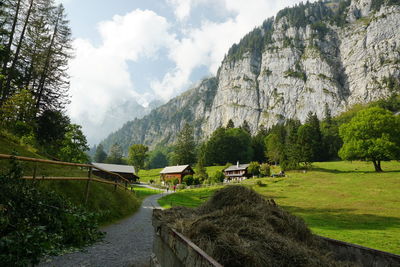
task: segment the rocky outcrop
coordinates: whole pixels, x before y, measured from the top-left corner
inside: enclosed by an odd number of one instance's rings
[[[400,5],[378,6],[371,0],[354,0],[342,11],[345,22],[341,25],[333,22],[333,14],[339,5],[337,1],[333,1],[304,8],[306,22],[299,25],[294,23],[289,15],[278,16],[272,24],[272,29],[262,28],[254,33],[263,36],[269,35],[261,50],[250,49],[233,57],[228,55],[222,63],[216,78],[206,79],[193,89],[172,100],[142,119],[127,123],[120,131],[127,133],[125,144],[139,143],[154,146],[158,143],[169,144],[173,142],[177,134],[185,122],[193,123],[197,138],[201,139],[207,137],[216,129],[227,124],[231,118],[237,127],[247,121],[254,134],[261,125],[269,127],[291,117],[304,121],[310,111],[323,118],[326,104],[330,108],[332,115],[337,115],[356,103],[365,103],[387,97],[392,93],[384,80],[391,77],[399,80],[400,74]],[[121,140],[112,136],[105,140],[110,143]]]

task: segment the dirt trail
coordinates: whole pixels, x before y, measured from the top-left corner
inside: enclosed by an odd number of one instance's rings
[[[55,266],[59,267],[70,266],[133,266],[137,267],[148,266],[150,257],[152,251],[153,235],[153,228],[151,222],[152,210],[160,207],[156,201],[166,194],[151,195],[143,201],[141,206],[137,213],[130,217],[118,223],[109,226],[102,229],[106,234],[104,240],[89,247],[82,251],[75,252],[51,258],[38,265],[40,266]]]

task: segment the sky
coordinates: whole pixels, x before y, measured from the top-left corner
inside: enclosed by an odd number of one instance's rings
[[[239,42],[244,35],[256,27],[260,26],[265,19],[275,15],[282,8],[296,4],[299,0],[118,0],[56,0],[65,6],[73,36],[74,57],[69,64],[71,103],[66,110],[73,122],[81,125],[91,145],[98,143],[110,133],[116,130],[129,119],[133,119],[140,106],[146,107],[154,101],[166,101],[188,89],[201,79],[215,74],[224,56],[233,44]]]

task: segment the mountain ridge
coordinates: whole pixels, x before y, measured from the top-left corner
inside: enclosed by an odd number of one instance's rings
[[[303,122],[310,111],[322,118],[326,104],[334,116],[358,103],[366,103],[386,97],[393,93],[390,88],[391,80],[399,81],[400,72],[400,8],[397,2],[393,0],[382,1],[374,0],[354,0],[352,1],[331,1],[302,4],[281,10],[275,18],[270,18],[243,38],[240,43],[232,46],[222,62],[216,76],[203,80],[198,85],[166,103],[141,119],[128,122],[119,130],[111,135],[102,142],[106,148],[117,142],[125,148],[134,143],[142,143],[153,148],[157,145],[168,145],[175,141],[176,135],[187,121],[194,126],[196,140],[203,140],[220,126],[225,126],[231,118],[237,127],[247,121],[253,134],[262,126],[269,127],[290,118],[298,118]]]

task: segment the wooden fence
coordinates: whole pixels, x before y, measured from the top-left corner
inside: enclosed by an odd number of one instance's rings
[[[129,180],[116,173],[110,172],[108,171],[90,164],[73,163],[67,162],[48,160],[33,158],[18,156],[4,154],[0,154],[0,159],[16,160],[20,161],[35,162],[32,176],[23,176],[22,179],[33,180],[68,180],[87,181],[85,191],[85,205],[87,204],[89,193],[90,184],[92,181],[100,183],[114,185],[115,191],[118,186],[128,191]],[[87,168],[88,172],[87,177],[53,177],[37,176],[37,169],[38,163],[51,164],[55,165],[68,166]],[[114,177],[113,181],[95,177],[92,177],[92,169],[97,169],[110,175],[110,177]],[[130,191],[134,192],[132,186]]]

